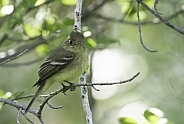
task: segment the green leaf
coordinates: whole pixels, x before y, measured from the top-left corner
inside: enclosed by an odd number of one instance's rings
[[[120,123],[121,124],[138,124],[134,119],[127,117],[121,117],[123,118],[119,118],[118,120]]]
[[[9,5],[10,3],[10,1],[8,0],[2,0],[1,2],[3,6],[5,5]]]
[[[54,16],[50,14],[50,15],[46,17],[46,20],[48,24],[52,25],[56,23],[56,17],[54,17]]]
[[[76,4],[76,0],[61,0],[61,1],[64,5],[68,5],[71,6]]]
[[[27,35],[31,37],[35,37],[40,35],[41,33],[40,29],[38,28],[40,27],[35,27],[29,24],[24,24],[24,29]]]
[[[144,114],[145,119],[149,121],[150,122],[154,123],[158,122],[161,118],[150,111],[149,110],[149,109],[145,111]]]
[[[48,51],[48,46],[45,44],[41,44],[43,45],[39,45],[36,49],[37,53],[40,55],[45,55],[49,50]]]
[[[3,98],[9,98],[13,95],[11,94],[13,93],[9,92],[4,93],[1,89],[0,91],[0,97]]]
[[[90,46],[94,48],[95,46],[96,48],[96,43],[93,39],[89,38],[88,37],[87,41]]]
[[[47,0],[38,0],[35,2],[35,6],[37,6],[42,4]]]

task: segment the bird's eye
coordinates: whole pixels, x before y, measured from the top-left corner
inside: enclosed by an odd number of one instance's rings
[[[68,42],[71,46],[74,42],[73,41],[69,39]]]

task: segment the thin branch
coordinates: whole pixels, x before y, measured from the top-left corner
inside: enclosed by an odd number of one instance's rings
[[[2,65],[15,59],[18,58],[26,53],[29,49],[25,49],[25,50],[17,55],[5,60],[6,61],[1,62],[0,65]]]
[[[32,43],[26,44],[15,49],[12,50],[16,53],[9,55],[7,53],[5,57],[0,59],[0,65],[2,65],[15,59],[20,57],[22,55],[28,51],[29,51],[37,46],[41,44],[45,44],[48,42],[44,39],[42,38],[44,37],[39,37],[36,41]]]
[[[36,59],[25,62],[18,63],[6,64],[1,67],[9,67],[13,68],[23,66],[27,66],[38,62],[44,58],[40,57],[38,58],[36,58]]]
[[[68,90],[71,89],[71,85],[67,86],[64,86],[64,88],[62,88],[50,93],[51,94],[45,95],[44,94],[45,99],[39,107],[37,111],[37,115],[41,115],[41,113],[46,103],[53,97],[60,93],[64,93]],[[99,86],[106,85],[114,85],[121,84],[125,83],[130,82],[136,78],[140,73],[139,71],[138,73],[131,78],[123,81],[116,82],[112,82],[100,83],[102,82],[95,83],[91,83],[79,84],[79,83],[74,85],[74,87],[88,86],[92,86],[99,85]],[[30,110],[27,112],[30,112],[31,108]]]
[[[132,21],[125,21],[124,19],[120,19],[111,17],[107,17],[99,14],[97,13],[91,12],[91,16],[92,15],[99,18],[103,19],[107,21],[114,22],[127,24],[134,25],[138,25],[137,22],[132,22],[134,21],[130,22]],[[141,22],[141,25],[146,25],[144,24],[152,23],[152,21],[149,22],[147,21],[145,22]]]
[[[84,87],[84,86],[88,86],[101,85],[99,86],[106,85],[114,85],[121,84],[125,83],[130,82],[136,78],[140,73],[139,71],[138,73],[131,78],[123,81],[115,82],[98,83],[82,83],[78,84],[80,83],[74,85],[74,86],[73,85],[66,86],[49,94],[50,95],[45,95],[46,98],[45,99],[42,103],[37,111],[32,109],[28,109],[30,110],[28,112],[36,116],[42,124],[44,124],[43,120],[41,116],[41,113],[46,103],[48,103],[49,99],[50,99],[55,96],[59,93],[61,93],[59,92],[65,93],[66,91],[71,89],[71,86],[73,87],[83,87],[83,88],[81,88],[81,89],[83,93],[87,93],[87,88],[83,89]],[[17,114],[21,114],[19,113],[21,112],[22,115],[32,124],[34,123],[28,118],[27,117],[22,111],[26,109],[26,106],[23,105],[16,102],[14,102],[14,100],[26,98],[34,96],[32,95],[28,95],[26,96],[21,97],[14,99],[10,99],[0,98],[0,102],[11,106],[17,108],[20,112]],[[82,82],[86,82],[85,81],[85,75],[83,75],[84,77],[80,78],[81,83]],[[86,95],[84,98],[87,98]],[[20,116],[20,115],[17,115],[17,117]],[[82,96],[81,98],[83,98],[83,95]],[[19,110],[21,109],[21,111]],[[89,115],[89,112],[88,113]],[[88,120],[87,121],[88,123]]]
[[[19,120],[20,114],[22,110],[22,108],[20,108],[17,115],[16,120],[17,123],[20,124],[21,124]]]
[[[179,10],[178,10],[174,13],[167,17],[165,18],[168,20],[172,19],[183,13],[184,13],[184,5],[182,6],[181,6]]]
[[[157,9],[158,0],[155,0],[154,3],[155,14],[156,13],[158,13],[159,15],[159,13]]]
[[[50,108],[55,109],[59,109],[63,108],[63,104],[62,106],[55,107],[50,104],[47,102],[47,104]]]
[[[75,11],[75,20],[73,29],[76,31],[81,32],[81,21],[82,13],[81,15],[82,7],[83,0],[77,0]]]
[[[157,52],[157,50],[151,50],[147,48],[143,42],[142,35],[141,27],[140,22],[139,8],[139,3],[137,1],[137,11],[138,25],[138,29],[140,40],[140,42],[144,49],[149,52]]]
[[[21,113],[25,118],[26,120],[32,124],[35,124],[25,115],[26,114],[21,111]]]
[[[23,13],[19,15],[23,16],[19,18],[23,19],[24,15],[25,16],[31,11],[37,8],[37,9],[41,6],[47,4],[48,4],[54,1],[55,0],[48,0],[43,3],[37,6],[34,6],[34,5],[31,7],[27,8],[27,10],[21,12],[23,12]],[[14,8],[15,10],[9,15],[8,15],[1,20],[0,21],[1,22],[0,25],[4,25],[2,24],[5,23],[7,19],[8,19],[12,16],[17,13],[17,9],[15,8],[22,8],[19,6],[22,6],[22,4],[20,4]],[[0,46],[5,42],[8,37],[8,34],[4,34],[0,40]],[[10,25],[12,25],[9,29],[13,31],[13,30],[19,23],[16,22],[18,21],[13,21],[15,22]],[[24,2],[26,1],[21,1]]]
[[[134,21],[127,21],[123,19],[125,18],[120,18],[120,19],[112,17],[107,17],[103,15],[97,14],[99,13],[92,12],[89,14],[95,17],[97,17],[103,19],[107,21],[119,23],[122,23],[132,25],[138,25],[138,23]],[[183,10],[184,6],[181,7],[181,8],[174,13],[164,19],[169,20],[170,20],[174,18],[183,13],[184,13],[184,8]],[[160,18],[153,18],[155,19],[140,22],[141,25],[154,24],[158,24],[162,22],[162,21],[158,19]]]
[[[80,87],[81,89],[81,101],[82,99],[83,108],[86,114],[86,123],[89,124],[93,124],[92,115],[92,114],[89,103],[88,96],[88,90],[86,86],[82,86]],[[84,74],[80,76],[80,79],[78,84],[86,84],[86,77],[85,72]]]
[[[34,97],[36,95],[34,94],[29,94],[31,95],[23,96],[18,97],[20,96],[17,97],[17,96],[14,98],[9,99],[13,101],[15,100],[18,100],[27,98]]]
[[[114,85],[121,84],[125,83],[130,82],[136,78],[140,73],[139,71],[137,74],[136,74],[131,78],[123,81],[115,82],[108,82],[104,83],[100,82],[96,83],[91,83],[79,84],[75,84],[76,87],[87,86],[92,86],[96,85],[100,86],[105,85]]]
[[[61,92],[63,92],[64,89],[62,88],[58,90],[57,90],[54,92],[52,92],[48,95],[47,95],[45,99],[39,107],[37,111],[37,114],[41,116],[41,113],[46,103],[54,96]],[[67,90],[70,88],[69,86]]]
[[[14,97],[17,98],[24,94],[24,91],[21,92]]]
[[[41,6],[46,5],[44,4],[48,4],[54,1],[55,0],[46,0],[45,2],[37,6],[33,6],[28,9],[27,12],[29,12],[29,11],[40,7]]]
[[[146,9],[151,13],[154,15],[166,25],[172,29],[178,32],[179,33],[184,34],[184,30],[177,27],[173,25],[169,22],[168,21],[168,20],[164,18],[157,13],[156,14],[154,10],[153,10],[142,1],[144,0],[135,0],[139,3]]]
[[[10,105],[18,109],[22,108],[24,111],[26,108],[27,107],[23,105],[13,101],[14,100],[4,98],[0,98],[0,102],[6,104]],[[30,110],[29,112],[33,114],[33,115],[37,115],[35,110]]]
[[[86,114],[86,123],[89,124],[93,124],[92,115],[92,111],[91,113],[88,97],[88,90],[86,86],[79,87],[81,88],[81,98],[83,106],[83,108]],[[73,29],[79,32],[81,32],[81,26],[82,8],[83,0],[77,0],[75,11],[75,21]],[[79,84],[86,84],[86,78],[84,73],[82,76],[80,76]],[[74,89],[76,88],[71,88]]]

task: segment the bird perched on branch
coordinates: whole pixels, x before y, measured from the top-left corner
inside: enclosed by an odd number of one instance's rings
[[[84,38],[82,34],[82,33],[76,31],[72,31],[66,41],[64,42],[58,47],[52,51],[50,53],[46,58],[44,62],[40,67],[38,73],[39,77],[38,81],[32,86],[36,86],[39,88],[38,89],[35,94],[31,101],[28,105],[25,111],[25,113],[27,113],[32,105],[34,101],[39,95],[45,91],[55,82],[57,82],[62,83],[67,81],[71,81],[77,78],[87,69],[88,65],[88,58],[85,46],[84,45]]]

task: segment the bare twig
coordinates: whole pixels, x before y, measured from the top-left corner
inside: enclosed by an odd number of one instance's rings
[[[136,74],[131,78],[123,81],[115,82],[108,82],[104,83],[100,82],[96,83],[88,83],[82,84],[78,84],[74,85],[77,87],[84,86],[89,86],[100,85],[98,86],[107,85],[114,85],[121,84],[125,83],[130,82],[136,78],[140,73],[139,71],[137,74]]]
[[[66,92],[66,91],[71,89],[71,85],[67,86],[66,86],[49,94],[50,95],[45,95],[46,98],[45,99],[39,107],[38,111],[31,109],[30,108],[28,112],[36,116],[42,124],[44,124],[43,120],[41,116],[41,113],[46,103],[48,103],[48,102],[51,98],[55,96],[59,93],[62,92],[62,93]],[[33,124],[33,123],[30,119],[26,117],[25,113],[24,113],[21,111],[27,109],[25,108],[27,107],[23,105],[13,101],[15,100],[27,98],[34,96],[34,95],[31,94],[31,95],[24,96],[15,98],[16,99],[10,99],[0,98],[0,102],[6,104],[7,104],[18,109],[20,112],[17,114],[21,114],[19,113],[22,112],[21,113],[29,122]],[[87,93],[87,88],[84,89],[84,86],[88,86],[101,85],[99,86],[106,85],[114,85],[121,84],[125,83],[130,82],[137,77],[140,73],[139,72],[131,78],[123,81],[115,82],[98,83],[79,83],[74,85],[74,87],[82,87],[81,89],[83,93]],[[82,76],[81,81],[85,82],[85,77],[83,77]],[[83,95],[81,95],[81,98],[83,98]],[[84,98],[87,98],[85,95]],[[88,119],[87,122],[88,124]],[[84,74],[83,76],[85,76]],[[89,115],[89,112],[88,113]]]
[[[85,110],[86,116],[86,123],[89,124],[93,124],[92,115],[92,111],[91,113],[88,97],[88,90],[86,86],[82,86],[80,87],[81,89],[81,96],[84,112]],[[82,8],[83,0],[77,0],[75,11],[75,21],[73,29],[79,32],[81,32],[81,26]],[[84,73],[82,76],[80,76],[79,84],[86,84],[86,78]]]
[[[26,114],[21,111],[21,113],[25,118],[26,120],[32,124],[35,124],[25,115]]]
[[[38,117],[41,116],[42,111],[44,107],[52,97],[53,97],[60,93],[65,93],[66,91],[71,89],[71,85],[67,86],[62,87],[64,88],[59,89],[54,92],[49,93],[51,94],[45,95],[44,94],[45,99],[39,107],[35,115]],[[131,78],[123,81],[116,82],[112,82],[100,83],[101,82],[95,83],[85,83],[79,84],[79,83],[74,85],[74,87],[90,86],[100,85],[98,86],[106,85],[114,85],[121,84],[125,83],[130,82],[137,77],[140,73],[139,71],[138,73]],[[32,112],[34,110],[30,109],[28,112]],[[1,103],[1,99],[0,101]],[[35,110],[34,111],[35,113]]]
[[[64,105],[56,107],[55,107],[50,104],[47,102],[47,104],[50,108],[55,109],[61,109],[63,106]]]
[[[48,96],[47,95],[45,99],[39,107],[37,111],[37,114],[40,115],[41,115],[41,113],[45,105],[49,100],[50,99],[54,96],[61,92],[63,92],[63,88],[60,89],[55,91],[56,92],[51,92]],[[70,88],[69,86],[67,90]]]
[[[22,108],[20,108],[17,115],[16,120],[17,123],[20,124],[21,124],[19,120],[20,114],[22,110]]]
[[[179,33],[184,34],[184,30],[177,27],[173,25],[169,22],[168,21],[168,20],[164,18],[157,13],[155,13],[155,11],[151,9],[148,5],[145,4],[143,0],[137,0],[137,2],[141,4],[141,5],[155,16],[160,20],[166,25]]]
[[[21,57],[19,56],[25,55],[23,54],[31,50],[37,46],[41,44],[46,44],[47,43],[45,39],[42,38],[44,37],[39,37],[36,42],[31,43],[27,44],[24,45],[17,48],[13,50],[15,53],[10,55],[6,55],[6,56],[0,59],[0,65],[2,65],[15,59]]]
[[[89,124],[93,124],[92,115],[92,114],[89,103],[88,96],[88,90],[86,86],[81,86],[81,99],[83,104],[83,108],[86,114],[86,123]],[[86,84],[86,79],[85,72],[84,74],[80,76],[80,79],[78,84]]]
[[[17,98],[24,94],[24,91],[21,92],[14,97]]]
[[[18,58],[27,52],[29,49],[25,49],[25,50],[17,55],[12,57],[12,58],[7,59],[4,61],[0,63],[0,65],[2,65],[17,58]]]
[[[99,13],[91,12],[90,14],[95,17],[97,17],[103,19],[107,21],[119,23],[124,24],[134,25],[138,25],[138,23],[134,21],[127,21],[123,18],[106,17],[106,16],[98,14]],[[155,18],[151,20],[148,20],[140,22],[141,25],[156,24],[158,24],[162,22],[162,21],[157,18]],[[164,19],[169,20],[170,20],[174,18],[175,17],[176,17],[181,14],[184,13],[184,9],[183,8],[182,9],[183,5],[179,10],[169,16]]]
[[[108,21],[114,22],[127,24],[134,25],[138,25],[138,23],[134,21],[127,21],[121,18],[107,17],[103,15],[98,14],[100,13],[95,13],[92,9],[89,13],[88,11],[86,12],[84,13],[83,17],[85,18],[86,13],[89,14],[86,16],[92,16],[100,18],[105,20]],[[175,17],[176,17],[181,14],[184,13],[184,6],[181,6],[180,9],[173,13],[167,17],[165,17],[166,20],[170,20],[174,18]],[[156,15],[156,18],[152,19],[153,20],[148,20],[140,22],[141,25],[154,24],[158,24],[162,22],[159,18],[158,19]],[[158,3],[156,2],[159,0],[155,0],[154,6],[157,6]],[[155,10],[152,11],[158,15],[162,13],[157,12],[159,11],[155,12]]]
[[[23,105],[13,101],[14,100],[4,98],[0,98],[0,102],[6,104],[10,105],[18,109],[22,108],[24,111],[26,108],[27,107]],[[28,112],[32,113],[32,114],[37,116],[36,111],[35,110],[31,110]]]
[[[156,13],[158,13],[159,15],[159,13],[157,9],[158,0],[155,0],[154,3],[155,14]]]
[[[32,10],[36,8],[40,8],[39,7],[44,5],[47,4],[48,4],[54,1],[55,0],[46,0],[45,2],[37,6],[34,6],[30,7],[27,11],[28,13],[31,9]]]
[[[178,16],[183,13],[184,13],[184,5],[179,8],[181,9],[179,9],[175,12],[166,18],[168,20],[172,19]]]
[[[82,7],[83,0],[77,0],[75,11],[75,20],[73,29],[76,31],[81,32],[81,21],[82,13],[81,15]]]
[[[46,5],[44,4],[48,4],[54,1],[55,0],[46,0],[45,2],[37,6],[34,6],[34,4],[30,7],[28,8],[27,6],[27,10],[23,11],[22,12],[24,12],[19,15],[21,15],[20,19],[23,19],[24,15],[25,16],[31,11],[35,9],[37,9],[41,6]],[[16,8],[21,8],[22,4],[17,4],[19,5],[14,8],[15,10],[9,15],[8,15],[1,20],[0,19],[1,24],[0,22],[0,28],[2,24],[3,25],[6,21],[8,19],[12,17],[13,17],[14,14],[19,13],[21,12],[19,10],[19,9]],[[9,35],[5,33],[0,40],[0,45],[1,45],[7,40],[8,36]],[[11,25],[11,27],[9,29],[13,31],[13,30],[19,23],[16,22],[18,21],[14,21]],[[27,1],[22,1],[22,3],[25,2]],[[18,3],[13,3],[16,4]],[[18,11],[19,11],[20,12],[16,12]]]
[[[27,98],[34,97],[36,95],[34,94],[29,94],[31,95],[23,96],[17,96],[14,98],[10,98],[10,100],[15,101],[13,100],[18,100]]]
[[[140,40],[140,42],[144,49],[148,51],[149,52],[157,52],[157,50],[151,50],[147,48],[143,42],[142,35],[141,31],[142,33],[141,28],[140,21],[139,8],[139,3],[137,1],[137,11],[138,25],[138,29]]]
[[[1,67],[9,67],[14,68],[22,66],[27,66],[35,63],[38,62],[44,58],[38,57],[40,58],[36,58],[36,59],[25,62],[18,63],[6,64]]]

